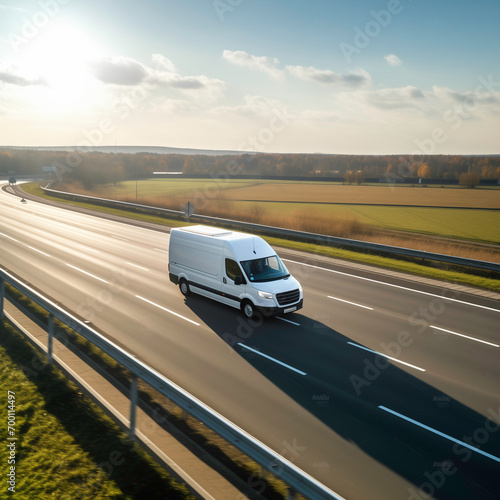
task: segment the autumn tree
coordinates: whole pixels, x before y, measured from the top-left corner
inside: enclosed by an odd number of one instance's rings
[[[431,174],[431,172],[430,168],[427,163],[423,163],[419,168],[417,174],[418,177],[423,179],[430,178]]]
[[[360,170],[359,170],[354,173],[354,181],[355,181],[357,185],[360,185],[364,182],[365,178],[363,172]]]
[[[12,163],[13,165],[12,159],[12,155],[8,152],[0,152],[0,169],[6,172],[7,172],[12,169]]]
[[[355,173],[352,171],[347,171],[344,176],[344,180],[350,185],[355,181]]]
[[[183,171],[184,174],[192,174],[196,173],[197,169],[196,161],[191,156],[187,156],[185,160],[182,172]]]
[[[468,172],[460,175],[459,180],[459,184],[467,187],[468,188],[474,188],[479,184],[480,178],[480,174],[477,172]]]

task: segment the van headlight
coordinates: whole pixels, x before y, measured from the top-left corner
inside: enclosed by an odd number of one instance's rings
[[[260,297],[266,299],[273,299],[273,294],[268,292],[260,291],[258,291],[259,298]]]

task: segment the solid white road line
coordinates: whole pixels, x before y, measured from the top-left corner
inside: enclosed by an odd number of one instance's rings
[[[249,347],[241,343],[236,344],[240,346],[242,346],[241,347],[261,356],[289,369],[299,374],[303,375],[307,375],[308,374],[304,372],[284,363],[263,353],[259,351]]]
[[[16,239],[3,233],[0,233],[0,235],[1,235],[13,241],[20,243],[19,240]]]
[[[96,253],[100,253],[99,251],[91,248],[84,245],[79,244],[77,245],[84,249],[91,252]]]
[[[79,268],[69,264],[66,264],[67,266],[72,268],[82,273],[91,277],[104,283],[108,284],[108,281],[105,280],[92,274],[85,271]]]
[[[500,309],[497,309],[468,302],[428,292],[418,290],[377,280],[355,275],[348,273],[330,269],[323,267],[304,263],[283,258],[282,260],[288,262],[329,272],[338,274],[383,285],[401,289],[421,294],[439,298],[445,300],[480,308],[500,313]]]
[[[420,427],[436,434],[471,450],[495,461],[500,462],[500,458],[497,457],[481,450],[464,442],[454,438],[433,428],[419,422],[386,407],[382,406],[377,407],[396,416]]]
[[[356,303],[352,302],[346,300],[331,296],[328,296],[328,298],[346,303],[363,308],[370,310],[373,310],[373,308]]]
[[[26,246],[32,250],[33,250],[39,253],[44,255],[45,256],[50,257],[52,256],[48,254],[31,246],[27,245]]]
[[[489,345],[495,347],[500,347],[500,345],[495,344],[476,338],[462,334],[449,330],[433,325],[430,326],[430,327],[450,334],[466,338],[471,340]]]
[[[149,269],[145,268],[129,262],[126,262],[126,264],[137,268],[145,271],[149,271]]]
[[[192,320],[172,311],[141,296],[137,295],[135,295],[135,297],[148,303],[171,314],[176,316],[189,322],[197,326],[200,326],[200,324]]]
[[[346,342],[349,344],[353,346],[367,351],[381,356],[391,360],[410,367],[420,371],[424,371],[425,372],[426,370],[417,366],[404,362],[398,359],[376,351],[370,349],[355,343],[350,342]]]

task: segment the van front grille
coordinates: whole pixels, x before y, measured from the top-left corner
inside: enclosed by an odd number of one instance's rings
[[[297,290],[294,290],[277,294],[276,296],[279,306],[283,306],[297,302],[300,298],[300,293],[299,289],[295,289]]]

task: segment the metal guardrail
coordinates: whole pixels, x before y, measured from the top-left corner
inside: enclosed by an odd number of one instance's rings
[[[472,268],[500,273],[500,264],[448,255],[416,250],[400,247],[389,246],[380,244],[318,234],[250,223],[199,215],[190,216],[190,221],[200,222],[253,231],[270,236],[275,236],[323,245],[349,248],[372,251],[390,255],[398,255],[426,260],[435,261]],[[59,197],[79,199],[114,207],[120,207],[130,210],[148,211],[178,218],[186,217],[183,212],[132,203],[63,192],[47,188],[41,189]]]
[[[132,373],[130,420],[129,434],[133,439],[135,435],[135,416],[138,397],[137,390],[137,380],[141,379],[185,411],[193,416],[252,459],[262,467],[278,477],[289,487],[289,497],[294,498],[295,491],[312,500],[334,499],[341,500],[344,499],[286,459],[196,398],[176,384],[140,361],[50,300],[20,281],[7,271],[0,267],[0,322],[4,317],[5,283],[7,283],[44,309],[49,313],[48,332],[48,346],[47,353],[49,362],[52,362],[54,331],[54,318],[66,325],[92,343]]]

